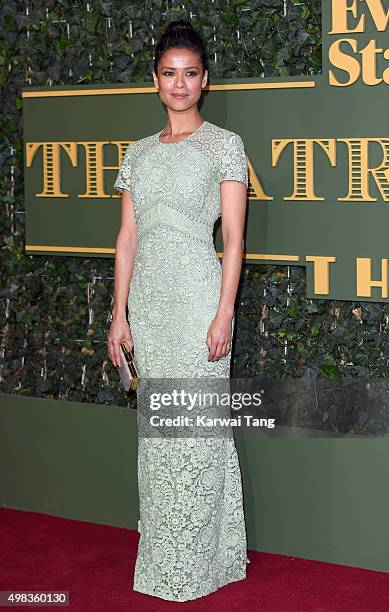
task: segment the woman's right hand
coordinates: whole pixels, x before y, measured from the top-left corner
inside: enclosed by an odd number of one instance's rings
[[[128,322],[126,316],[115,316],[114,314],[108,336],[108,351],[110,359],[113,365],[119,367],[121,362],[120,359],[120,351],[119,347],[121,341],[125,341],[131,350],[132,350],[134,344]]]

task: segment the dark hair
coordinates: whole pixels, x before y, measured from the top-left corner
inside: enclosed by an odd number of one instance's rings
[[[172,48],[186,48],[198,53],[204,71],[208,69],[207,51],[206,46],[201,36],[193,27],[190,21],[180,19],[170,22],[160,39],[156,47],[154,61],[154,71],[157,75],[157,68],[160,60],[163,53]]]

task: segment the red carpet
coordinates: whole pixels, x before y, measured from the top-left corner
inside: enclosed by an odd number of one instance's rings
[[[246,580],[227,585],[210,595],[191,602],[171,602],[134,592],[131,587],[138,539],[136,531],[55,517],[43,514],[9,509],[0,509],[0,590],[65,590],[70,592],[70,604],[68,608],[50,606],[24,609],[68,609],[81,612],[105,610],[109,612],[122,611],[148,612],[178,610],[225,612],[293,612],[380,612],[389,610],[389,573],[367,570],[273,554],[250,551]]]

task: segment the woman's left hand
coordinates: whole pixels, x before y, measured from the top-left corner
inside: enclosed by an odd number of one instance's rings
[[[206,344],[209,350],[208,361],[216,361],[228,354],[231,349],[232,335],[232,317],[217,315],[212,321],[209,328],[206,340]]]

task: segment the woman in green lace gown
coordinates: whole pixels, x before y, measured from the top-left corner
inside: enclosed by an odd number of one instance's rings
[[[141,378],[173,378],[186,379],[204,377],[228,378],[230,374],[230,351],[233,332],[235,298],[241,270],[244,222],[248,181],[247,162],[242,138],[237,134],[201,118],[197,104],[208,77],[206,54],[201,38],[187,22],[178,21],[170,25],[157,46],[153,77],[161,99],[167,106],[169,121],[165,129],[129,144],[114,185],[122,194],[122,221],[116,244],[114,310],[108,345],[112,364],[119,365],[118,342],[124,338],[133,349]],[[173,601],[192,600],[213,592],[222,586],[246,578],[247,547],[240,468],[233,436],[167,438],[138,436],[139,541],[133,585],[135,591]],[[221,215],[224,249],[222,266],[213,245],[213,224]],[[128,323],[125,312],[126,302],[128,306]],[[138,397],[138,426],[140,405]]]

